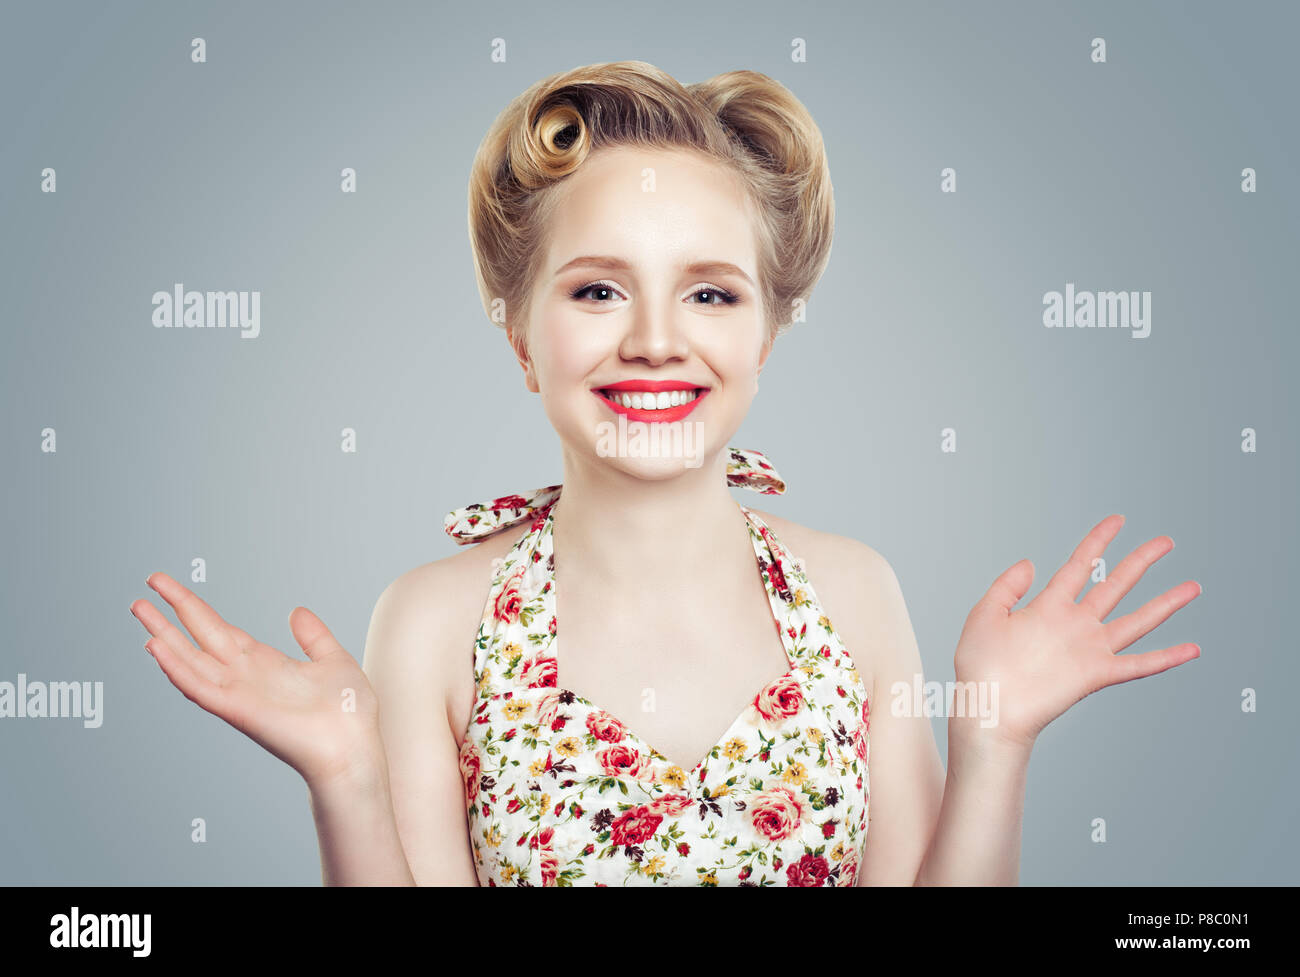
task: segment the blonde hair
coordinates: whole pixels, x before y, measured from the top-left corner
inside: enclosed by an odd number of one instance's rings
[[[599,147],[617,145],[690,150],[731,168],[741,178],[757,214],[758,276],[769,341],[789,327],[796,300],[806,300],[829,260],[834,226],[833,192],[821,132],[805,107],[780,82],[758,72],[738,69],[686,87],[654,66],[639,60],[591,64],[542,79],[513,100],[500,114],[477,149],[469,184],[469,231],[479,292],[489,318],[503,326],[521,325],[513,331],[519,342],[528,318],[532,290],[541,269],[552,214],[560,197],[554,189]],[[509,310],[505,323],[493,316],[497,299]]]

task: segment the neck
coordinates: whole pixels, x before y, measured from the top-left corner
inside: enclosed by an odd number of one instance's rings
[[[738,541],[747,539],[740,526],[744,519],[725,482],[727,451],[725,447],[705,463],[662,480],[641,479],[596,461],[565,452],[563,490],[552,511],[553,524],[566,568],[579,568],[583,578],[611,579],[674,580],[710,575],[722,555],[736,550]]]

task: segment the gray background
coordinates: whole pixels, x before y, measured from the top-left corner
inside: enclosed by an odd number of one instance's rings
[[[209,578],[198,591],[232,622],[297,656],[286,615],[299,603],[312,607],[359,658],[374,599],[401,572],[456,551],[440,524],[454,506],[559,480],[559,442],[477,297],[466,230],[466,179],[476,145],[506,101],[546,74],[599,60],[646,59],[687,82],[746,67],[781,79],[810,109],[827,138],[839,218],[832,258],[803,323],[779,341],[736,444],[765,451],[790,484],[786,497],[736,496],[806,525],[863,539],[890,560],[901,581],[930,679],[947,681],[964,616],[1000,571],[1024,556],[1036,563],[1035,594],[1091,526],[1111,511],[1128,516],[1109,561],[1161,533],[1178,543],[1119,607],[1122,614],[1187,578],[1206,592],[1133,650],[1199,641],[1200,661],[1087,698],[1042,733],[1029,770],[1021,878],[1024,884],[1300,882],[1295,770],[1297,654],[1288,610],[1297,588],[1294,278],[1297,252],[1295,5],[1250,3],[651,4],[565,3],[383,4],[5,3],[0,40],[0,266],[5,270],[3,384],[4,519],[0,680],[104,680],[104,726],[55,719],[0,722],[0,880],[13,883],[320,883],[306,787],[291,769],[182,697],[141,648],[147,635],[127,610],[155,569],[187,582],[191,558],[206,558]],[[262,336],[251,341],[225,330],[154,329],[150,296],[172,287],[262,291]],[[1065,286],[1152,291],[1152,335],[1042,327],[1041,296]],[[939,193],[939,170],[957,168],[958,193]],[[359,193],[339,192],[342,167],[357,168]],[[339,452],[341,428],[358,430],[359,453]],[[940,453],[939,431],[957,428],[959,452]],[[1090,62],[1092,37],[1107,38],[1108,64]],[[1260,690],[1258,714],[1240,711],[1244,687]],[[58,430],[58,454],[38,450],[44,427]],[[190,63],[193,36],[207,39],[208,63]],[[58,193],[38,191],[45,166],[57,168]],[[807,39],[808,63],[790,62],[792,37]],[[1259,193],[1242,194],[1240,171],[1258,170]],[[1245,426],[1258,430],[1258,454],[1239,451]],[[1092,818],[1107,819],[1108,843],[1090,842]],[[190,842],[192,818],[207,819],[207,844]],[[508,41],[506,63],[488,59],[496,36]]]

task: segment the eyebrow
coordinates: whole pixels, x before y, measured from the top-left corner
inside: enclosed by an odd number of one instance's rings
[[[742,278],[754,287],[752,279],[738,266],[730,262],[712,261],[700,261],[681,266],[684,272],[694,275],[730,274]],[[602,267],[610,270],[621,271],[631,270],[631,264],[618,256],[602,255],[585,255],[573,259],[556,270],[553,277],[561,274],[570,268],[580,265]]]

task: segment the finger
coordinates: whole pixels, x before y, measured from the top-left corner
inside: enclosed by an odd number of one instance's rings
[[[987,606],[996,608],[1004,614],[1009,613],[1016,603],[1022,599],[1032,583],[1034,574],[1033,563],[1027,559],[1022,559],[1002,573],[990,587],[981,603]]]
[[[1151,600],[1133,612],[1104,625],[1105,635],[1113,652],[1119,652],[1155,628],[1179,609],[1187,604],[1203,591],[1196,581],[1187,581]]]
[[[1193,643],[1186,643],[1154,651],[1138,654],[1114,656],[1105,670],[1104,687],[1146,677],[1175,667],[1200,656],[1200,647]]]
[[[1086,584],[1092,569],[1092,561],[1101,554],[1123,525],[1124,517],[1120,515],[1110,515],[1095,526],[1076,548],[1069,559],[1054,575],[1039,596],[1050,595],[1058,599],[1074,602]]]
[[[145,582],[171,605],[178,617],[200,646],[219,661],[228,664],[240,655],[242,647],[232,628],[205,602],[191,591],[162,572],[154,572]]]
[[[344,650],[321,620],[307,608],[301,606],[294,609],[289,618],[291,630],[302,649],[312,661],[318,661]]]
[[[203,678],[167,645],[162,639],[152,638],[145,646],[175,687],[188,699],[214,715],[222,716],[224,697],[220,686]]]
[[[1169,536],[1162,536],[1147,542],[1129,554],[1107,578],[1092,588],[1079,603],[1101,620],[1108,616],[1134,585],[1155,562],[1174,549],[1174,542]]]
[[[207,680],[216,682],[220,674],[221,664],[217,659],[195,647],[180,629],[176,627],[156,608],[148,600],[139,599],[131,604],[131,611],[152,636],[163,642],[180,658]]]

